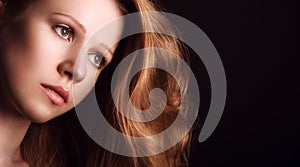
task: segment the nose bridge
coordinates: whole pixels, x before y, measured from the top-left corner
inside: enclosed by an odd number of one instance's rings
[[[79,52],[81,51],[78,51],[75,57],[74,63],[73,72],[73,78],[72,78],[75,83],[82,81],[85,77],[87,72],[86,61],[85,56],[82,55],[85,55]]]
[[[71,48],[70,46],[69,49],[66,55],[66,56],[62,62],[58,67],[58,70],[61,75],[61,76],[68,77],[73,80],[74,83],[77,83],[81,81],[85,78],[87,70],[86,68],[85,61],[86,61],[82,53],[85,52],[81,49],[83,45],[84,44],[75,43],[74,44]]]

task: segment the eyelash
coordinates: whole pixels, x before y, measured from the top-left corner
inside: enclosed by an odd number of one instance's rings
[[[74,33],[73,29],[69,26],[61,24],[57,25],[54,28],[54,30],[58,36],[65,40],[69,41],[67,42],[72,42],[74,37]],[[67,36],[65,38],[64,34],[66,33]],[[62,32],[63,31],[64,31],[66,32]]]

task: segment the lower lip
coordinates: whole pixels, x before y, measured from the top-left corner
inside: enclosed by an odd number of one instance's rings
[[[43,86],[41,86],[43,90],[47,95],[51,101],[55,104],[59,106],[61,106],[65,104],[64,100],[59,94],[52,90]]]

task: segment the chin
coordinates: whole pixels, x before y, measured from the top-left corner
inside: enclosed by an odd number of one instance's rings
[[[40,106],[38,107],[35,105],[34,109],[26,109],[21,111],[25,111],[27,112],[22,112],[22,115],[31,122],[36,123],[44,123],[53,119],[59,116],[61,112],[50,109],[46,107]]]
[[[44,113],[36,113],[34,114],[27,114],[23,116],[31,122],[36,123],[43,123],[47,122],[52,119],[56,117],[50,114]]]

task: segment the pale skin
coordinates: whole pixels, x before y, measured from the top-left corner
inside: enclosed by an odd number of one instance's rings
[[[112,31],[108,39],[99,39],[92,48],[78,58],[78,54],[85,43],[102,27],[121,16],[118,6],[113,0],[64,0],[60,1],[46,0],[33,2],[22,15],[20,22],[22,25],[17,39],[11,38],[9,41],[4,55],[0,55],[0,62],[2,63],[0,69],[0,134],[0,166],[28,166],[21,156],[20,149],[20,145],[26,133],[31,122],[43,123],[65,113],[75,106],[93,87],[96,79],[113,57],[112,53],[115,49],[116,45],[112,45],[109,41],[117,41],[121,34],[122,25],[118,28]],[[0,1],[1,17],[5,14],[5,5]],[[72,91],[74,87],[78,88],[76,93]],[[73,97],[77,98],[76,102],[73,102]],[[16,32],[10,32],[6,34],[15,34]],[[64,93],[57,93],[62,89]],[[109,52],[105,49],[109,48]]]

